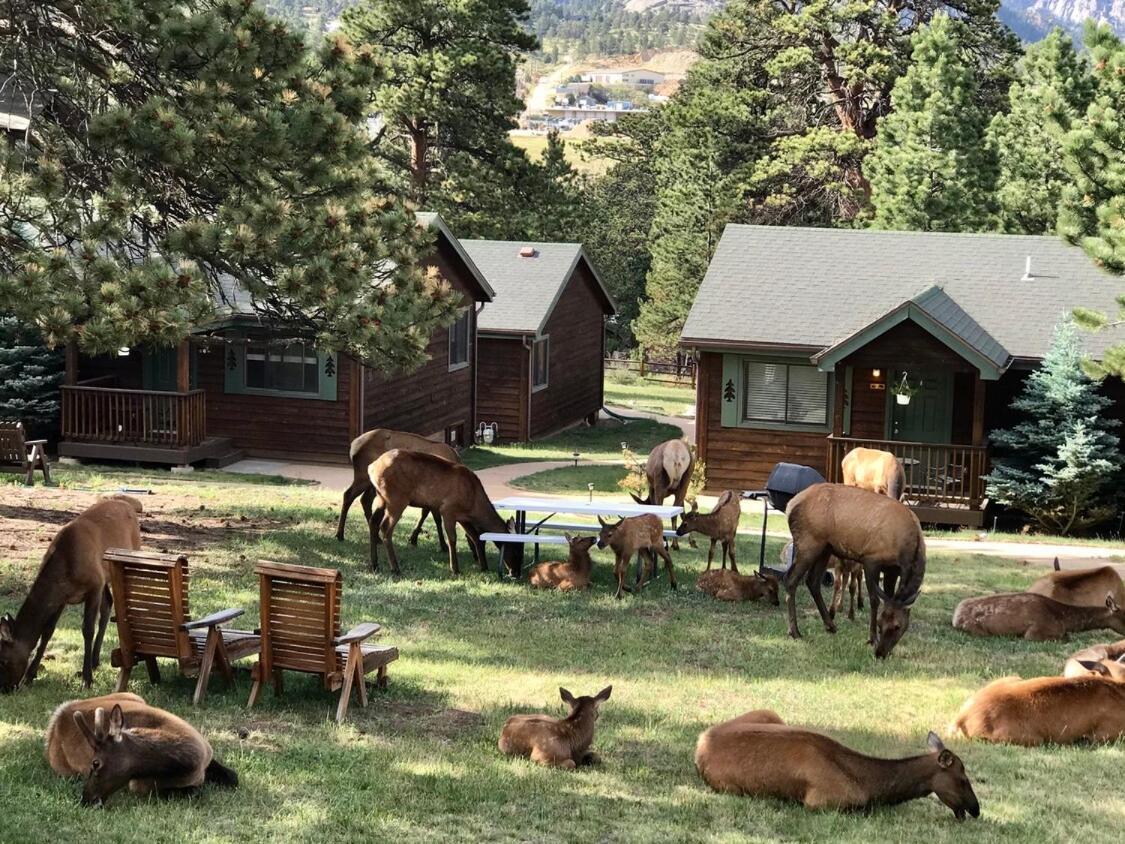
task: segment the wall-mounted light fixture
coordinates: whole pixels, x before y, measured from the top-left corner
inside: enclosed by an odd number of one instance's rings
[[[119,357],[128,357],[130,354],[130,348],[124,346],[119,348],[117,353]]]
[[[876,368],[877,369],[872,369],[871,373],[873,378],[880,378],[882,374],[880,369]]]

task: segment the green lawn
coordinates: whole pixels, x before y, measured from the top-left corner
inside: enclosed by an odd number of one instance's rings
[[[949,627],[952,609],[963,596],[1024,586],[1038,572],[1007,560],[934,552],[912,627],[889,660],[877,664],[865,643],[865,617],[830,636],[823,631],[807,594],[799,595],[803,641],[786,639],[783,613],[775,607],[716,603],[693,589],[702,553],[688,548],[674,555],[682,589],[672,593],[664,578],[638,596],[612,600],[609,555],[596,551],[595,588],[587,594],[540,593],[472,571],[464,554],[462,579],[451,579],[428,533],[417,550],[400,541],[405,577],[396,581],[366,569],[363,521],[353,516],[344,544],[332,539],[339,495],[302,485],[236,482],[230,475],[186,479],[153,473],[77,473],[62,467],[63,483],[116,489],[131,474],[156,493],[145,498],[147,546],[178,548],[162,536],[179,531],[192,554],[192,607],[198,615],[232,605],[247,607],[246,626],[256,625],[257,591],[252,569],[255,558],[338,567],[345,573],[344,623],[378,620],[403,657],[392,666],[390,688],[363,710],[354,703],[345,726],[333,725],[334,699],[311,678],[288,674],[282,699],[267,691],[255,711],[244,709],[249,684],[244,671],[231,692],[215,686],[204,708],[190,707],[191,684],[164,663],[165,683],[152,687],[140,671],[131,688],[198,725],[243,783],[237,791],[205,790],[197,799],[167,803],[119,794],[104,811],[80,808],[77,784],[54,778],[42,756],[42,736],[50,713],[61,701],[84,694],[75,675],[81,658],[80,611],[67,610],[36,685],[0,699],[0,840],[7,841],[499,841],[898,841],[924,836],[928,842],[1118,841],[1125,812],[1119,792],[1125,745],[1027,750],[950,740],[974,780],[984,817],[961,825],[933,798],[867,814],[806,813],[800,806],[713,794],[700,782],[691,759],[701,729],[751,708],[771,707],[788,720],[827,731],[860,749],[890,756],[924,752],[926,731],[943,730],[967,695],[995,676],[1056,674],[1069,651],[1110,637],[1091,632],[1064,644],[970,639]],[[597,727],[601,766],[570,774],[499,756],[495,742],[504,719],[518,711],[561,711],[558,686],[589,694],[612,682],[614,690]],[[0,485],[0,517],[29,531],[0,543],[0,611],[15,611],[36,569],[49,524],[79,505],[73,493]],[[111,692],[116,675],[107,665],[96,674],[95,694]],[[756,544],[750,539],[740,547],[742,559],[752,560]],[[105,657],[117,641],[111,626]]]
[[[684,416],[686,410],[695,406],[695,390],[689,385],[680,386],[672,384],[657,382],[647,377],[642,380],[638,375],[609,371],[604,382],[605,402],[610,405],[646,411],[672,416]]]

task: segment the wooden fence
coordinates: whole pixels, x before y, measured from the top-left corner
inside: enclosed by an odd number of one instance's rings
[[[621,371],[634,373],[653,382],[695,387],[696,381],[696,364],[694,358],[688,355],[678,355],[673,359],[655,359],[644,356],[639,359],[620,357],[608,357],[604,359],[605,371]]]

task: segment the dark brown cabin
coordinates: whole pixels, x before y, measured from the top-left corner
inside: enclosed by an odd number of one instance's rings
[[[350,441],[372,427],[390,427],[452,442],[465,443],[475,424],[476,310],[492,299],[493,291],[438,215],[418,214],[418,221],[434,233],[435,245],[426,261],[464,297],[466,308],[452,327],[438,330],[430,340],[428,362],[412,373],[390,377],[310,344],[283,342],[279,334],[264,328],[232,284],[223,291],[227,315],[175,349],[124,348],[119,356],[86,357],[68,353],[66,383],[62,388],[62,426],[59,456],[187,465],[202,461],[211,466],[226,465],[246,456],[347,463]]]
[[[496,301],[485,306],[479,316],[479,373],[477,406],[479,423],[496,425],[500,441],[524,441],[538,438],[585,420],[593,423],[603,403],[604,327],[606,318],[616,312],[614,302],[579,244],[465,240],[464,247],[496,292]]]
[[[1083,253],[1055,237],[870,231],[728,225],[684,326],[682,345],[698,354],[697,444],[711,490],[761,488],[774,464],[783,461],[813,466],[831,481],[840,481],[840,461],[851,448],[863,446],[891,451],[903,462],[907,480],[906,500],[923,521],[980,526],[983,520],[989,432],[1014,423],[1010,402],[1049,347],[1054,326],[1078,305],[1115,312],[1116,280],[1097,270]],[[1125,392],[1119,379],[1108,379],[1103,388],[1116,401],[1114,415],[1125,420]],[[1088,354],[1096,358],[1113,338],[1104,333],[1083,336]]]

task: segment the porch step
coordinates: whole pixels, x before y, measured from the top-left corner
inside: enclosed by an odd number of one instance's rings
[[[204,467],[210,469],[222,469],[245,458],[245,451],[234,447],[230,438],[215,438],[209,437],[205,442],[210,446],[208,455],[203,462]]]

